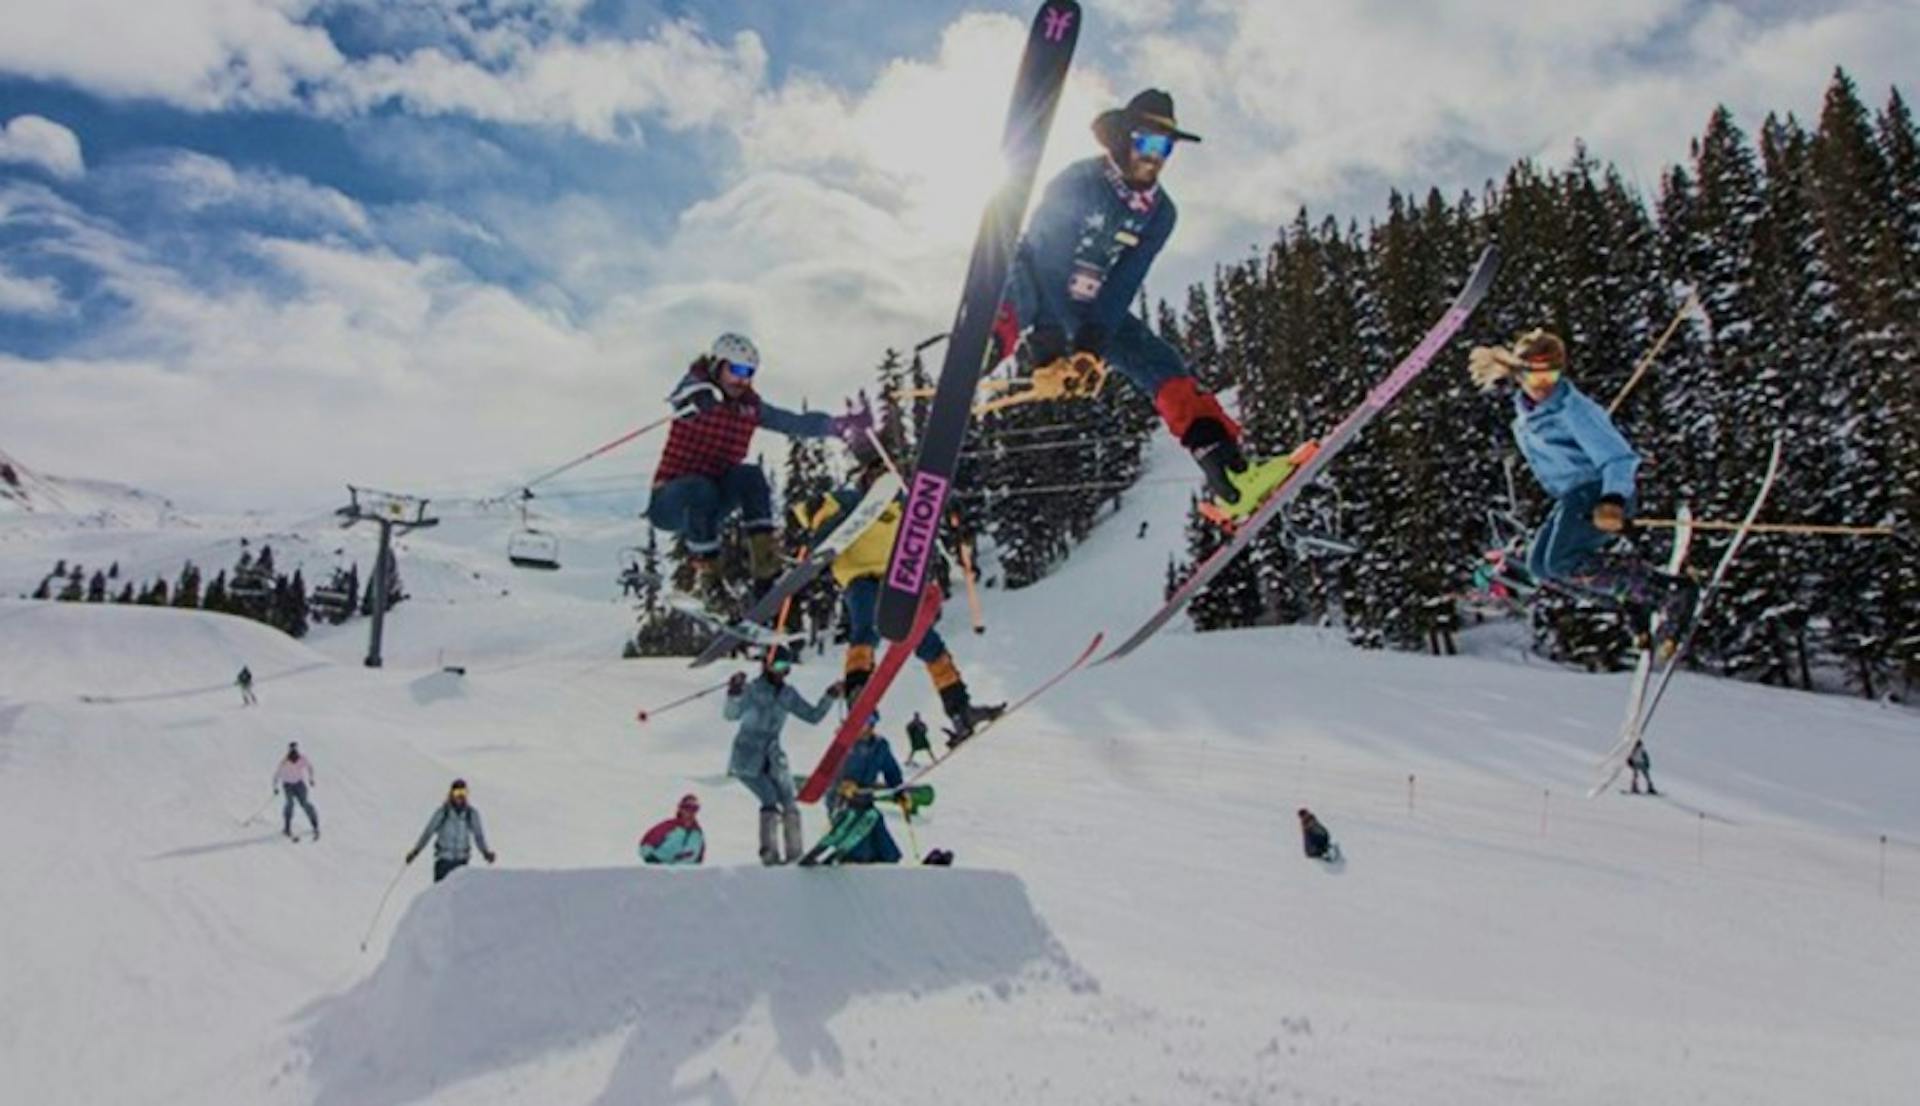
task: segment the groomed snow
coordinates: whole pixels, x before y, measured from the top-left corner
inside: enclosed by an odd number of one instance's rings
[[[509,1103],[1911,1103],[1920,1075],[1920,802],[1920,714],[1691,676],[1677,681],[1651,745],[1664,798],[1580,797],[1617,723],[1625,678],[1568,673],[1492,643],[1461,659],[1357,653],[1328,631],[1168,632],[1128,662],[1081,674],[931,777],[940,794],[912,841],[957,851],[956,869],[762,870],[754,861],[754,800],[723,777],[729,734],[714,696],[639,725],[633,712],[722,680],[730,669],[615,659],[630,615],[614,598],[612,550],[642,536],[619,524],[559,524],[578,565],[555,577],[512,572],[498,553],[509,522],[471,522],[412,537],[402,567],[419,598],[393,613],[386,668],[364,669],[364,621],[292,642],[255,624],[191,611],[0,602],[0,1062],[8,1103]],[[987,633],[966,633],[963,602],[948,607],[952,642],[980,698],[1011,696],[1069,657],[1096,628],[1123,633],[1157,596],[1188,489],[1148,485],[1048,582],[1016,594],[987,591]],[[425,859],[402,871],[401,857],[455,774],[468,778],[500,858],[432,887]],[[704,798],[710,866],[671,873],[637,865],[633,840],[689,789]],[[268,776],[289,739],[315,760],[323,841],[283,841]],[[89,531],[88,564],[122,551],[236,541],[245,529]],[[71,548],[57,528],[6,543],[0,590],[15,595]],[[1293,809],[1316,809],[1347,850],[1339,871],[1301,858]],[[924,677],[909,671],[886,706],[886,730],[938,707]],[[810,765],[828,731],[790,724],[794,762]],[[261,677],[259,707],[242,709],[230,679],[243,662]],[[344,538],[325,522],[294,531],[323,560]],[[835,675],[832,655],[795,676],[811,694]],[[400,887],[360,952],[380,896],[397,874]]]

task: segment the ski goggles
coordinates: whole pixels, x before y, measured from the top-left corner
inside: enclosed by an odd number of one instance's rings
[[[1171,134],[1155,131],[1134,131],[1131,135],[1132,149],[1137,156],[1166,160],[1172,155],[1176,140]]]
[[[754,365],[742,362],[727,361],[723,362],[725,372],[732,377],[744,380],[753,378],[757,370]]]
[[[783,676],[790,672],[793,665],[792,659],[785,657],[776,657],[769,660],[766,666],[769,671]]]
[[[455,788],[450,790],[449,797],[452,800],[464,801],[467,797],[467,789],[463,788]]]

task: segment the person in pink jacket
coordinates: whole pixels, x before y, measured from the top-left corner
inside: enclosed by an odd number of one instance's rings
[[[688,794],[681,798],[675,816],[652,827],[640,839],[638,850],[643,861],[648,864],[679,865],[698,865],[704,862],[704,833],[697,820],[700,805],[696,795]]]
[[[274,773],[273,784],[275,794],[284,794],[283,815],[283,835],[292,838],[291,823],[295,803],[304,811],[315,840],[320,836],[317,814],[308,797],[308,791],[316,786],[311,762],[302,755],[296,742],[290,742],[286,754]]]

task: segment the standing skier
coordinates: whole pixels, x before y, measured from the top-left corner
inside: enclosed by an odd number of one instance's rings
[[[285,756],[275,770],[273,792],[284,795],[283,812],[283,835],[292,839],[291,822],[296,802],[304,812],[315,840],[320,836],[317,814],[308,797],[309,790],[317,786],[310,760],[303,757],[296,742],[290,742]]]
[[[405,856],[406,863],[411,864],[430,838],[435,842],[434,882],[439,882],[469,862],[471,849],[476,846],[489,864],[496,863],[497,856],[488,845],[479,811],[468,803],[468,789],[465,779],[455,779],[450,786],[446,800],[429,818],[419,838]]]
[[[641,859],[648,864],[671,865],[698,865],[704,862],[704,834],[697,817],[700,806],[698,798],[690,793],[681,797],[674,816],[653,826],[640,839],[638,849]]]
[[[759,676],[750,682],[744,672],[735,673],[728,683],[722,717],[740,723],[732,745],[728,774],[740,780],[759,800],[759,855],[763,864],[772,865],[797,861],[804,850],[801,821],[793,777],[779,736],[789,713],[815,725],[827,716],[834,698],[843,692],[839,681],[827,687],[818,701],[811,704],[786,681],[793,664],[793,653],[783,645],[769,652]],[[784,836],[784,857],[778,845]]]
[[[1516,384],[1512,433],[1533,474],[1555,503],[1531,542],[1525,570],[1535,582],[1552,582],[1627,609],[1643,625],[1661,613],[1660,652],[1669,654],[1682,635],[1696,598],[1696,587],[1684,578],[1666,575],[1635,556],[1606,552],[1628,525],[1635,503],[1635,478],[1640,459],[1600,405],[1580,391],[1566,375],[1568,358],[1561,338],[1539,328],[1522,336],[1510,350],[1479,346],[1470,354],[1469,374],[1484,392],[1507,380]]]
[[[1150,266],[1175,227],[1176,207],[1159,180],[1178,141],[1198,142],[1200,137],[1177,128],[1171,95],[1155,88],[1138,93],[1125,108],[1105,111],[1093,122],[1093,133],[1105,154],[1069,165],[1048,186],[1016,251],[1007,297],[995,326],[1000,356],[1010,354],[1024,325],[1033,376],[1081,379],[1114,368],[1153,403],[1168,428],[1200,465],[1221,514],[1234,519],[1250,514],[1294,467],[1287,457],[1250,465],[1240,448],[1241,428],[1199,383],[1178,353],[1129,312]]]
[[[878,711],[868,718],[862,734],[849,751],[843,763],[836,791],[839,800],[836,818],[851,817],[874,807],[873,790],[883,787],[898,788],[904,776],[886,739],[877,733]],[[882,819],[878,819],[860,841],[839,851],[833,861],[837,864],[894,864],[900,861],[902,854]]]
[[[745,461],[754,432],[761,427],[796,438],[820,438],[835,434],[848,439],[872,425],[871,412],[833,416],[820,412],[795,413],[762,400],[752,384],[761,360],[754,344],[742,335],[727,332],[716,339],[707,355],[697,358],[668,398],[676,415],[654,478],[646,516],[657,529],[682,536],[691,556],[699,599],[719,617],[730,619],[737,613],[723,578],[718,557],[722,521],[735,511],[742,513],[756,595],[778,576],[782,566],[767,477],[759,466]]]
[[[236,678],[235,682],[241,692],[243,699],[243,707],[257,705],[257,699],[253,691],[253,685],[254,679],[249,667],[243,665]]]
[[[1626,762],[1632,773],[1631,780],[1631,793],[1640,794],[1640,782],[1643,777],[1646,782],[1646,794],[1653,796],[1659,795],[1650,776],[1650,757],[1642,741],[1636,740],[1629,754]]]
[[[913,765],[917,756],[924,752],[931,757],[932,753],[927,725],[916,710],[905,728],[910,747],[905,764]]]
[[[842,549],[829,566],[840,588],[848,635],[844,682],[846,699],[855,699],[876,668],[876,651],[880,638],[877,616],[882,579],[903,513],[897,500],[863,533]],[[994,718],[1004,711],[1004,704],[973,705],[968,687],[938,630],[930,628],[914,652],[922,661],[951,724],[950,736],[956,741],[966,739],[979,723]],[[812,511],[797,505],[794,512],[810,530],[809,545],[818,546],[887,469],[875,446],[863,437],[851,444],[860,468],[849,484],[826,494]]]

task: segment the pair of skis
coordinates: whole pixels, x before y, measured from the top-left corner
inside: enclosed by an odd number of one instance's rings
[[[1587,793],[1593,799],[1611,786],[1625,769],[1635,747],[1644,741],[1646,729],[1680,665],[1685,661],[1692,643],[1765,504],[1781,470],[1785,437],[1775,434],[1768,464],[1759,488],[1729,544],[1696,601],[1689,622],[1673,653],[1660,665],[1657,681],[1652,678],[1655,667],[1653,652],[1661,627],[1656,616],[1648,646],[1640,651],[1630,689],[1627,710],[1618,739],[1599,764],[1599,778]],[[1681,571],[1692,537],[1691,520],[1683,508],[1668,569],[1670,574]]]

